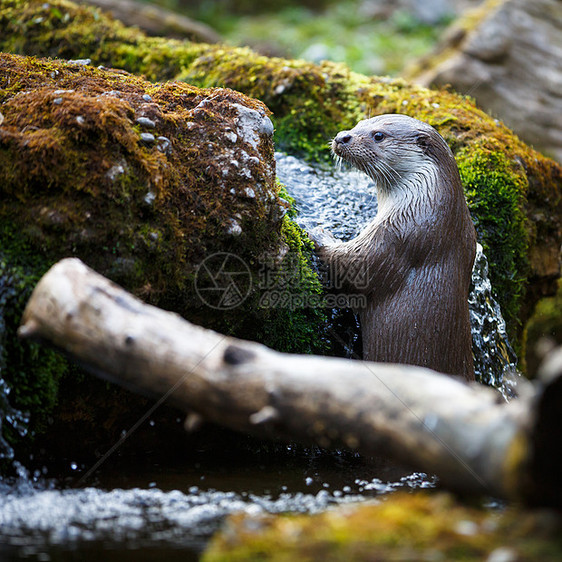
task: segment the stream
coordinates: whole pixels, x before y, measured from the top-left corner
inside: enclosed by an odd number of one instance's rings
[[[198,560],[209,539],[229,514],[242,511],[249,514],[294,512],[315,513],[344,503],[374,500],[399,489],[431,488],[438,484],[435,477],[397,466],[382,459],[367,459],[346,451],[333,451],[276,444],[254,454],[237,454],[234,443],[219,452],[210,450],[190,452],[170,462],[155,457],[132,463],[120,464],[118,459],[110,459],[90,478],[83,478],[90,468],[70,463],[54,476],[45,469],[32,472],[13,460],[16,477],[0,480],[0,561],[27,559],[43,561],[136,560]],[[295,200],[299,213],[298,221],[306,230],[320,224],[343,240],[353,237],[376,214],[376,196],[371,180],[359,172],[314,166],[290,156],[276,154],[278,177]],[[484,255],[480,252],[475,265],[470,303],[476,370],[481,381],[496,387],[507,398],[512,395],[516,379],[516,357],[508,343],[499,307],[493,298]],[[9,407],[9,395],[0,376],[0,422],[24,424],[25,418]]]

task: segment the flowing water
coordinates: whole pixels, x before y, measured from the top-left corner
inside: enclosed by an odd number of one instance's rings
[[[0,560],[28,559],[45,561],[54,560],[197,560],[210,537],[228,514],[241,511],[252,514],[289,512],[314,513],[344,503],[369,500],[396,490],[433,487],[437,484],[434,477],[411,471],[380,459],[366,459],[347,452],[332,452],[273,444],[270,452],[237,458],[227,450],[221,454],[201,453],[197,458],[166,463],[154,459],[134,465],[114,466],[108,461],[95,475],[95,481],[80,480],[88,468],[70,464],[64,477],[48,480],[44,470],[30,473],[15,460],[16,477],[0,481]],[[307,164],[290,156],[277,154],[278,176],[298,205],[300,224],[306,229],[321,225],[343,240],[353,237],[376,214],[376,195],[371,181],[360,172],[329,170]],[[515,370],[515,357],[508,343],[499,307],[493,298],[484,255],[478,253],[473,276],[474,288],[470,300],[476,368],[479,378],[509,396],[514,383],[507,375]],[[3,367],[0,363],[0,423],[10,423],[25,432],[25,416],[10,407],[8,389],[1,377]],[[0,455],[9,456],[10,452],[0,435]],[[0,305],[0,346],[3,326]]]

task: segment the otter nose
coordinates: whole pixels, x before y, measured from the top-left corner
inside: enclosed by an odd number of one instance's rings
[[[352,137],[352,135],[347,131],[342,131],[338,133],[334,139],[334,142],[338,144],[345,144],[349,143]]]

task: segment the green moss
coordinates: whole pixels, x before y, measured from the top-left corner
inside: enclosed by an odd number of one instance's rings
[[[495,277],[493,285],[495,290],[509,306],[503,310],[506,317],[513,321],[519,308],[524,292],[526,278],[529,272],[528,247],[529,234],[526,225],[526,218],[523,212],[528,185],[526,176],[520,164],[510,160],[500,148],[498,142],[488,141],[474,143],[469,150],[464,147],[458,154],[460,175],[466,190],[466,195],[474,220],[479,240],[483,245],[492,272],[505,271],[513,272],[512,277]]]
[[[335,509],[313,516],[302,515],[250,517],[242,515],[230,517],[224,530],[214,537],[203,557],[204,562],[266,560],[281,562],[296,560],[359,561],[366,560],[421,560],[432,559],[455,560],[483,560],[499,549],[508,549],[514,559],[528,561],[537,560],[554,561],[559,559],[562,551],[562,543],[559,532],[561,527],[560,517],[553,513],[520,512],[514,509],[493,513],[487,510],[463,506],[444,494],[416,494],[395,494],[377,505],[366,505]]]
[[[252,97],[262,100],[274,114],[277,142],[280,148],[316,159],[329,157],[328,141],[342,128],[351,128],[362,114],[359,101],[353,91],[363,80],[359,78],[354,82],[349,80],[350,72],[346,67],[332,63],[317,65],[303,61],[272,58],[257,55],[250,50],[218,47],[210,47],[208,54],[193,61],[177,78],[186,82],[209,86],[221,85],[243,91]]]
[[[261,284],[259,305],[264,315],[265,323],[261,328],[267,340],[271,342],[274,348],[290,352],[320,353],[326,349],[326,343],[319,328],[325,326],[327,318],[324,309],[322,286],[311,266],[313,251],[313,245],[301,228],[285,216],[281,230],[283,241],[288,249],[277,267],[274,263],[265,264],[264,273]]]
[[[67,368],[67,362],[61,355],[39,344],[20,341],[14,328],[19,325],[24,307],[40,277],[47,269],[47,262],[19,241],[18,236],[4,223],[0,228],[0,238],[2,245],[0,252],[0,377],[4,378],[11,390],[8,397],[10,406],[26,414],[31,414],[27,426],[27,441],[44,432],[57,401],[59,383]],[[1,428],[3,436],[11,446],[17,446],[22,436],[6,419]]]
[[[39,3],[22,0],[7,0],[2,2],[0,14],[0,25],[3,29],[1,50],[18,54],[39,54],[66,59],[90,58],[100,64],[129,69],[133,72],[144,75],[151,79],[173,77],[199,53],[195,43],[191,49],[183,49],[181,55],[176,50],[182,46],[182,42],[147,38],[136,29],[126,27],[119,22],[111,19],[92,7],[82,6],[63,0],[50,3]]]
[[[288,193],[286,187],[278,181],[278,194],[281,199],[282,200],[287,202],[288,206],[287,212],[287,216],[292,219],[295,219],[298,214],[298,211],[296,207],[296,202],[294,198]]]

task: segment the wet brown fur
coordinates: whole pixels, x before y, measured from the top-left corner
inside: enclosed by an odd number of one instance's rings
[[[403,115],[384,115],[360,122],[353,130],[339,133],[331,145],[335,155],[369,174],[377,184],[379,211],[374,220],[354,239],[345,243],[335,241],[320,245],[320,257],[329,263],[339,282],[350,291],[364,293],[367,298],[367,306],[359,311],[363,334],[364,358],[368,360],[419,365],[445,373],[474,379],[468,297],[476,246],[475,231],[464,196],[458,170],[453,155],[443,138],[429,125]]]

